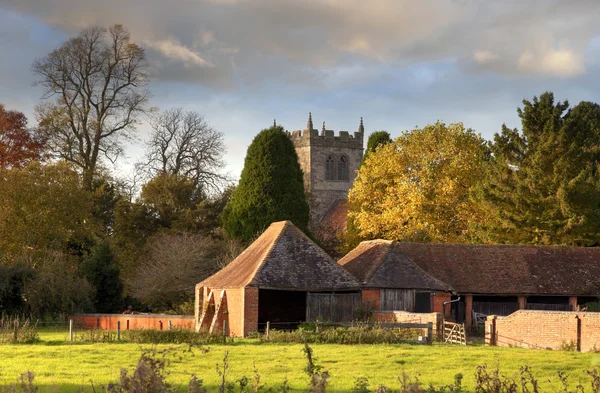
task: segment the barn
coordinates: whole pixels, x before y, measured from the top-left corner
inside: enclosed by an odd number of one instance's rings
[[[278,328],[294,328],[300,323],[319,318],[332,321],[354,320],[354,313],[361,303],[359,285],[355,278],[289,221],[271,223],[266,231],[229,265],[196,286],[196,330],[221,330],[226,319],[230,335],[241,336],[264,329],[267,322]]]
[[[443,312],[443,303],[450,300],[452,289],[449,285],[428,273],[412,261],[410,257],[404,253],[399,244],[391,241],[383,240],[362,241],[355,249],[354,249],[337,262],[358,280],[361,287],[362,302],[373,310],[386,311],[403,311],[420,313]]]

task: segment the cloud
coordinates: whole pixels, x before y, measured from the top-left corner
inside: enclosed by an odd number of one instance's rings
[[[175,39],[168,39],[153,41],[143,41],[146,45],[156,50],[161,54],[168,59],[182,62],[187,67],[197,66],[204,67],[214,67],[214,65],[200,56],[200,54],[181,44]]]
[[[506,0],[501,2],[453,0],[422,0],[418,2],[391,0],[310,0],[283,2],[279,0],[169,0],[145,0],[143,8],[131,1],[113,0],[92,3],[75,0],[0,0],[0,6],[33,17],[73,35],[83,26],[122,23],[131,31],[133,39],[145,43],[152,50],[153,62],[160,63],[158,79],[165,81],[196,82],[219,89],[244,86],[271,81],[303,80],[305,75],[329,75],[339,67],[359,67],[364,70],[383,65],[401,69],[415,65],[451,61],[464,65],[464,72],[483,71],[512,76],[517,75],[571,78],[585,73],[592,58],[585,53],[590,41],[600,35],[600,3],[596,0],[529,0]],[[574,44],[566,48],[558,47],[555,37]],[[540,49],[540,42],[550,42],[550,48]],[[317,77],[313,86],[317,88],[322,84]]]
[[[483,50],[476,50],[473,55],[473,58],[476,63],[484,65],[487,64],[493,63],[499,60],[499,56],[496,54],[492,52]]]
[[[576,76],[585,72],[585,63],[582,54],[566,48],[560,49],[547,48],[533,52],[529,50],[523,52],[519,59],[519,69],[528,73],[541,74],[566,78]]]

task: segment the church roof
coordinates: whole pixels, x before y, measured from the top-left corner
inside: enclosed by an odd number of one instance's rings
[[[273,222],[266,231],[232,262],[217,273],[197,285],[212,288],[236,288],[249,286],[270,289],[309,291],[353,290],[359,287],[353,276],[340,267],[337,263],[290,221]]]
[[[333,232],[331,235],[335,237],[335,233],[342,232],[346,231],[347,226],[348,214],[348,207],[346,199],[336,199],[331,205],[321,220],[320,225],[322,227]]]
[[[363,241],[357,247],[341,259],[338,263],[355,277],[364,288],[412,289],[435,290],[447,291],[451,290],[449,285],[432,276],[416,264],[405,254],[398,244],[391,241],[381,240]]]

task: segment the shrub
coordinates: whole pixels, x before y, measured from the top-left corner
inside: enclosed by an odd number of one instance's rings
[[[182,329],[175,328],[170,330],[129,330],[121,332],[121,337],[124,341],[142,344],[179,344],[202,345],[223,343],[223,335],[219,333],[198,332]],[[228,340],[232,340],[230,337]]]
[[[268,340],[265,334],[260,336],[261,341],[289,343],[309,343],[332,344],[391,344],[417,340],[422,329],[384,329],[376,326],[372,327],[360,324],[354,327],[325,327],[319,326],[318,332],[314,324],[307,323],[301,325],[300,329],[293,331],[270,330]]]
[[[37,328],[37,323],[31,323],[30,319],[26,319],[22,320],[17,317],[8,317],[3,315],[0,321],[0,344],[32,343],[40,341]]]

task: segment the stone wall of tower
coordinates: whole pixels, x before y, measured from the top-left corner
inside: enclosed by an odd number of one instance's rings
[[[293,131],[290,135],[299,158],[299,162],[304,174],[304,185],[309,199],[310,211],[310,223],[312,228],[316,228],[323,217],[337,199],[347,200],[348,192],[352,185],[363,156],[363,141],[364,131],[351,134],[346,131],[340,131],[336,136],[333,130],[324,130],[320,132],[314,128],[309,132],[306,128],[302,131]],[[342,156],[346,157],[348,164],[348,180],[326,180],[326,160],[332,155],[336,161],[336,173],[337,171],[337,162]],[[309,120],[310,125],[313,120]]]

